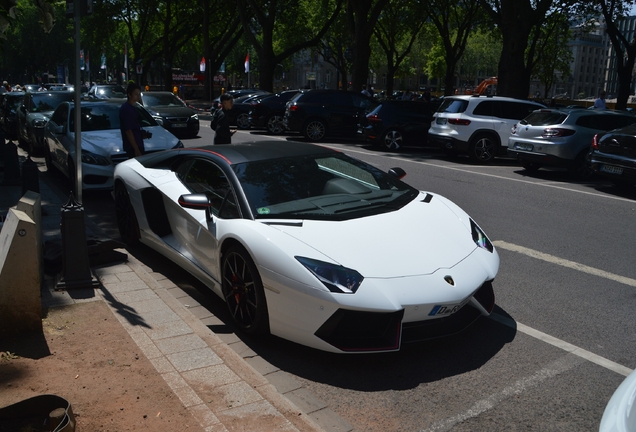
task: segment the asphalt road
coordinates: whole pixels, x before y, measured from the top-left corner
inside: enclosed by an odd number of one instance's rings
[[[464,158],[450,159],[429,149],[411,148],[397,154],[376,151],[360,143],[325,143],[384,169],[400,165],[407,172],[406,182],[417,188],[446,196],[466,210],[494,241],[501,258],[500,272],[494,284],[497,306],[492,318],[481,319],[465,332],[451,338],[405,346],[401,352],[377,355],[336,355],[313,350],[273,337],[256,340],[245,338],[243,342],[270,363],[297,378],[303,385],[358,431],[526,431],[597,431],[603,410],[613,391],[636,364],[636,320],[633,315],[636,304],[636,191],[619,191],[600,179],[586,183],[572,182],[562,170],[541,170],[529,175],[513,161],[501,160],[490,166],[472,165]],[[83,193],[87,215],[116,239],[113,203],[108,193]],[[198,290],[209,297],[212,311],[223,319],[224,305],[188,274],[173,266],[167,269],[173,281],[187,290]],[[290,137],[270,137],[258,132],[240,131],[233,137],[234,142],[258,139],[286,139]],[[212,142],[212,132],[203,121],[199,139],[183,140],[187,147]],[[130,252],[142,260],[153,260],[151,251],[142,248]]]

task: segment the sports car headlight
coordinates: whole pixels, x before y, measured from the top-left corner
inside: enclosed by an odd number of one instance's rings
[[[493,245],[485,234],[477,225],[472,219],[470,219],[471,227],[472,237],[475,243],[480,247],[487,250],[492,253],[494,249]]]
[[[83,150],[82,149],[81,158],[83,163],[94,165],[99,165],[106,166],[111,164],[108,158]]]
[[[190,118],[193,120],[198,120],[198,114],[194,113],[196,114],[193,114]]]
[[[297,256],[295,258],[309,270],[329,291],[337,293],[355,293],[359,287],[364,278],[357,271],[340,266],[309,258]]]

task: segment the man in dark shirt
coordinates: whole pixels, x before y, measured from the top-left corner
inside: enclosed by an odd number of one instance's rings
[[[220,96],[221,107],[215,112],[211,122],[211,126],[216,132],[214,140],[214,144],[231,144],[231,137],[237,130],[230,130],[229,118],[227,114],[227,111],[231,110],[233,105],[233,95],[225,93]]]
[[[119,111],[120,123],[120,127],[123,143],[123,149],[129,157],[141,156],[144,152],[144,146],[138,110],[135,105],[139,102],[141,89],[139,85],[135,83],[130,83],[127,87],[127,101],[121,107]]]

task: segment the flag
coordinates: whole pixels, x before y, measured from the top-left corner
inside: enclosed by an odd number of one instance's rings
[[[128,60],[127,49],[127,45],[125,42],[124,49],[124,69],[127,69],[128,67]]]
[[[206,68],[206,64],[205,57],[202,57],[200,64],[200,71],[203,72],[204,72]]]
[[[249,73],[250,69],[249,50],[248,52],[245,59],[245,73]]]

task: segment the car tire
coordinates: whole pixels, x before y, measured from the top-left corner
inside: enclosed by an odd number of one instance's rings
[[[139,243],[140,233],[138,221],[127,190],[124,184],[120,182],[117,182],[114,189],[115,210],[117,226],[122,240],[129,246],[133,246]]]
[[[390,151],[397,151],[401,149],[403,145],[404,139],[403,134],[399,130],[395,129],[390,129],[384,133],[381,141],[383,149]]]
[[[269,319],[264,289],[260,276],[254,263],[245,249],[238,245],[233,245],[223,254],[222,265],[222,287],[223,295],[234,323],[244,332],[251,335],[261,335],[269,332]]]
[[[272,134],[278,135],[284,133],[285,129],[283,122],[283,117],[279,115],[272,115],[267,119],[266,126],[268,132]]]
[[[243,129],[241,130],[249,129],[250,127],[249,114],[245,113],[240,113],[236,118],[236,122],[238,129]]]
[[[318,119],[312,119],[307,122],[303,128],[303,134],[306,139],[310,141],[321,141],[325,137],[327,128],[324,122]]]
[[[568,168],[568,172],[574,179],[582,181],[590,179],[594,173],[592,169],[589,165],[587,159],[587,155],[588,151],[584,150],[574,159]]]
[[[521,164],[523,168],[527,171],[531,172],[535,172],[539,170],[542,166],[540,163],[532,162],[522,162]]]
[[[498,144],[491,134],[481,134],[475,135],[469,146],[469,156],[472,161],[481,164],[486,164],[492,162],[498,150]]]

